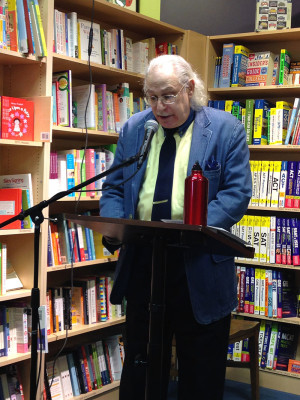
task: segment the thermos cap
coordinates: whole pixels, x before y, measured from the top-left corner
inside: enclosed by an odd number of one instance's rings
[[[199,161],[196,161],[192,168],[192,171],[202,171],[202,169],[199,163]]]

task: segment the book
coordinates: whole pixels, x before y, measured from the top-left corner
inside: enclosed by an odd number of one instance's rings
[[[245,81],[249,55],[251,51],[246,47],[242,45],[236,45],[234,49],[233,66],[231,85],[233,87],[245,86]]]
[[[271,1],[257,0],[256,6],[255,31],[273,30],[277,30],[282,29],[291,28],[292,0],[285,0],[278,2]]]
[[[102,64],[101,40],[100,33],[100,24],[93,22],[93,30],[92,43],[90,43],[90,38],[89,40],[91,26],[91,22],[77,17],[78,35],[78,58],[87,62],[89,58],[91,62]],[[89,54],[89,45],[91,44],[90,55]]]
[[[269,51],[264,51],[260,52],[257,52],[249,54],[248,66],[247,66],[245,86],[267,86],[272,84],[275,54]]]
[[[53,73],[52,83],[57,83],[56,89],[57,89],[56,95],[57,99],[57,125],[60,126],[72,127],[72,70],[67,70],[65,71],[57,72]]]
[[[253,144],[256,145],[265,145],[268,143],[267,138],[267,112],[271,107],[271,103],[267,100],[261,99],[257,99],[255,100],[254,111],[254,115],[253,138]]]
[[[65,400],[74,398],[73,397],[73,392],[70,373],[67,357],[66,355],[62,355],[56,360],[58,372],[60,375],[61,380],[61,384],[63,391],[63,399]]]
[[[25,141],[34,141],[34,102],[32,101],[19,98],[5,96],[1,96],[1,138],[4,139],[20,140]]]
[[[41,43],[42,52],[42,56],[45,57],[47,56],[47,48],[45,36],[42,22],[40,10],[38,0],[30,0],[31,6],[32,4],[32,9],[35,16],[37,25],[38,35],[40,37]]]
[[[72,91],[72,99],[77,102],[77,127],[85,129],[96,129],[95,116],[95,103],[93,100],[95,97],[95,84],[89,85],[73,86]]]
[[[18,51],[18,32],[17,11],[17,7],[16,0],[7,0],[7,21],[10,21],[9,22],[6,26],[7,30],[7,33],[9,37],[9,44],[10,50],[14,51]]]
[[[18,188],[12,188],[10,189],[0,189],[0,223],[2,223],[17,215],[21,212],[22,206],[22,189]],[[21,220],[17,220],[1,228],[0,229],[21,229]]]
[[[73,353],[67,353],[67,359],[70,376],[71,380],[72,390],[74,396],[78,396],[81,394],[78,377],[78,372],[75,365]]]
[[[281,49],[280,55],[279,68],[279,77],[278,84],[281,85],[287,85],[288,83],[288,77],[290,66],[291,61],[291,57],[290,52],[286,49]]]
[[[222,61],[221,68],[221,72],[219,82],[219,87],[221,88],[230,87],[231,83],[232,71],[235,44],[233,43],[225,43],[227,44],[223,44]]]
[[[288,371],[288,365],[289,359],[295,359],[295,354],[297,347],[297,327],[293,325],[283,324],[281,326],[281,337],[280,337],[278,350],[276,368],[277,370]]]
[[[248,145],[250,145],[252,144],[253,132],[253,124],[254,112],[254,108],[255,100],[253,99],[246,99],[245,107],[246,109],[245,122],[246,140]]]
[[[63,394],[62,382],[61,377],[58,366],[58,364],[53,361],[47,361],[46,363],[46,367],[49,385],[50,387],[51,397],[56,399],[58,400],[62,400],[64,399]]]
[[[28,53],[28,42],[26,26],[25,21],[25,16],[24,5],[23,0],[16,0],[17,17],[17,21],[18,41],[18,48],[20,52],[25,54]]]

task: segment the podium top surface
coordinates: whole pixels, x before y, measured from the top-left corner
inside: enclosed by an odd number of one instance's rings
[[[203,247],[203,251],[219,254],[252,258],[254,257],[254,248],[236,236],[221,228],[206,226],[184,224],[180,221],[167,221],[163,222],[108,218],[97,216],[86,216],[67,214],[65,218],[77,224],[84,226],[101,233],[102,235],[118,239],[122,243],[151,243],[154,237],[158,237],[165,242],[166,245],[182,247]]]

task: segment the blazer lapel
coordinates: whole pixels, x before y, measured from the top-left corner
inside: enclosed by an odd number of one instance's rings
[[[212,131],[207,127],[210,125],[210,121],[207,116],[204,110],[202,108],[201,111],[196,113],[196,117],[194,123],[192,139],[189,159],[187,175],[188,177],[191,173],[192,168],[196,161],[198,161],[204,171],[205,168],[204,163],[205,156],[207,149],[212,133]]]

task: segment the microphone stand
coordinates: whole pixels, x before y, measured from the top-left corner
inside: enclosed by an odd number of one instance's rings
[[[125,160],[119,164],[65,191],[59,192],[54,195],[50,199],[41,201],[40,203],[24,211],[0,224],[0,228],[1,228],[17,220],[24,220],[25,217],[29,216],[34,224],[34,278],[33,287],[31,291],[32,333],[31,334],[31,359],[30,382],[30,400],[36,400],[36,396],[37,384],[36,380],[37,364],[37,351],[38,327],[39,319],[38,310],[40,303],[40,293],[38,285],[39,257],[40,224],[44,221],[42,210],[58,200],[72,193],[77,191],[90,184],[120,169],[128,166],[137,161],[144,160],[147,154],[146,154],[141,150],[135,155]],[[141,165],[137,166],[139,170]]]

